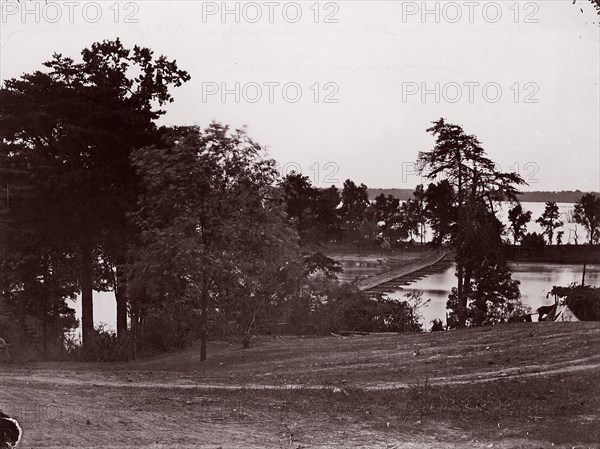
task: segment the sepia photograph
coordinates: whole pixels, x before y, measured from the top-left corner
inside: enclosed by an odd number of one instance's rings
[[[600,449],[600,0],[300,0],[296,1],[106,0],[0,0],[0,449],[349,449]]]

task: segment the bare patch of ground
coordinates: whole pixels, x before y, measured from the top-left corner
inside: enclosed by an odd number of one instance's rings
[[[0,407],[18,417],[25,430],[23,448],[107,448],[111,447],[184,448],[460,448],[531,448],[560,447],[600,448],[600,323],[524,323],[460,331],[423,334],[387,334],[347,337],[257,339],[252,349],[242,350],[238,346],[218,341],[209,346],[209,360],[200,363],[196,348],[129,363],[109,364],[46,363],[0,367]]]

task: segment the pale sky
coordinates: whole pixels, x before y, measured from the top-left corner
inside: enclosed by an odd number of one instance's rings
[[[432,149],[434,139],[424,131],[432,121],[442,116],[480,138],[489,155],[504,171],[517,170],[531,184],[524,190],[600,190],[600,31],[599,18],[589,1],[579,0],[472,2],[341,1],[335,2],[96,2],[20,2],[2,0],[0,76],[3,80],[36,70],[56,51],[77,59],[81,50],[96,41],[120,37],[126,46],[142,45],[174,60],[193,77],[185,86],[174,90],[175,103],[169,105],[162,124],[197,124],[204,126],[214,119],[237,128],[247,124],[249,135],[268,148],[269,154],[287,169],[300,170],[317,185],[342,184],[347,177],[372,187],[413,188],[421,180],[410,172],[418,151]],[[222,87],[231,92],[222,99]],[[230,10],[223,18],[224,7]]]

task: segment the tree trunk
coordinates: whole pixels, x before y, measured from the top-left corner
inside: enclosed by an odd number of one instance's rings
[[[125,338],[128,332],[127,313],[127,282],[122,261],[118,261],[116,272],[117,281],[117,287],[115,290],[116,308],[117,316],[116,314],[117,337],[121,340]]]
[[[461,324],[461,328],[466,326],[466,321],[468,317],[468,299],[471,294],[471,288],[472,268],[470,264],[464,268],[463,295],[461,305],[461,309],[463,313]]]
[[[584,246],[584,260],[582,277],[582,281],[581,283],[582,287],[585,286],[586,264],[587,266],[587,246]]]
[[[88,348],[92,345],[93,333],[94,332],[93,319],[93,255],[90,243],[84,241],[81,245],[81,255],[82,259],[81,272],[81,277],[82,313],[82,331],[83,345]]]
[[[464,269],[462,261],[457,257],[457,294],[458,308],[457,312],[458,328],[464,328],[466,321],[466,298],[464,290]]]
[[[43,295],[42,302],[42,354],[43,360],[47,360],[48,353],[47,336],[48,305],[48,296],[53,294],[53,284],[51,276],[49,274],[50,270],[48,258],[46,255],[45,260],[45,265],[44,282],[46,286],[46,291]]]
[[[137,347],[137,343],[139,336],[140,331],[139,314],[139,309],[137,301],[134,298],[131,302],[131,331],[133,338],[130,355],[132,360],[136,360]]]
[[[47,360],[48,356],[48,333],[47,324],[48,316],[47,307],[47,300],[44,296],[43,304],[43,308],[42,335],[42,352],[43,360]]]
[[[457,281],[457,317],[457,327],[464,328],[466,323],[466,307],[467,303],[465,279],[465,265],[464,242],[465,238],[463,234],[466,228],[463,224],[463,213],[461,204],[459,202],[458,219],[458,226],[456,244]]]
[[[466,322],[466,298],[464,292],[464,259],[463,248],[464,241],[463,233],[467,231],[463,226],[464,203],[462,171],[460,150],[455,153],[455,160],[458,168],[458,177],[457,196],[458,202],[457,227],[456,246],[457,276],[458,280],[457,285],[458,312],[457,310],[458,327],[460,328],[464,327]]]
[[[200,338],[201,338],[200,355],[200,360],[202,361],[206,360],[207,352],[207,320],[208,298],[208,288],[206,284],[202,290],[201,299],[201,308],[200,329],[201,333]]]

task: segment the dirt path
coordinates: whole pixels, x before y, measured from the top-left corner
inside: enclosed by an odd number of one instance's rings
[[[590,441],[600,441],[600,323],[560,323],[552,325],[530,323],[454,332],[405,335],[377,335],[343,338],[281,338],[257,340],[250,350],[242,350],[236,345],[214,342],[209,349],[209,359],[200,363],[196,348],[123,364],[42,363],[25,366],[0,366],[0,408],[16,416],[26,433],[22,448],[204,448],[285,449],[364,448],[385,449],[500,448],[600,448]]]
[[[255,398],[235,395],[230,390],[210,393],[162,384],[158,387],[151,385],[94,385],[77,382],[39,382],[35,379],[27,383],[24,379],[4,386],[2,400],[18,405],[9,411],[18,417],[25,431],[22,448],[90,449],[123,448],[291,449],[355,448],[360,449],[444,449],[522,448],[537,449],[550,446],[546,441],[516,435],[512,423],[499,423],[496,435],[479,438],[443,420],[426,420],[398,415],[379,414],[368,403],[356,404],[370,413],[361,417],[354,412],[323,413],[308,397],[303,411],[283,409],[285,401],[270,397]],[[556,444],[556,448],[573,447]]]
[[[151,378],[168,378],[173,374],[167,371],[161,372],[154,372],[145,380],[131,378],[125,381],[107,377],[101,373],[79,373],[50,371],[46,373],[17,372],[13,373],[0,373],[2,384],[34,383],[43,384],[68,386],[146,388],[180,389],[187,390],[193,389],[204,390],[226,390],[230,391],[247,390],[320,390],[339,391],[340,387],[331,385],[313,384],[223,383],[187,382],[183,380],[167,381],[156,381]],[[430,385],[446,386],[494,381],[508,378],[515,379],[531,377],[538,377],[592,370],[600,370],[600,355],[595,355],[586,358],[551,364],[543,365],[538,364],[492,371],[477,371],[462,375],[447,376],[428,378]],[[347,384],[343,386],[359,390],[370,391],[404,389],[413,387],[416,383],[384,382],[364,382],[356,384]]]

